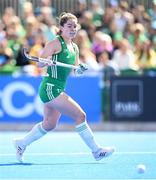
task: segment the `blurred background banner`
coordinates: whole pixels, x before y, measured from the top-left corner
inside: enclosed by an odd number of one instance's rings
[[[111,82],[111,89],[110,87],[111,93],[111,102],[110,119],[115,121],[118,120],[124,121],[128,120],[137,121],[156,121],[156,109],[155,105],[156,99],[156,77],[141,76],[139,77],[130,77],[126,76],[128,77],[112,77]]]
[[[16,78],[11,76],[1,76],[0,79],[0,121],[3,122],[36,122],[42,120],[42,104],[40,99],[37,93],[40,81],[41,81],[41,77],[37,77],[21,76]],[[100,78],[98,76],[92,77],[87,77],[80,78],[82,77],[70,77],[69,80],[70,81],[67,86],[66,91],[79,103],[86,112],[89,122],[100,122],[101,102],[100,92],[101,92],[99,85]],[[65,116],[61,116],[61,122],[67,122],[71,123],[74,121]]]

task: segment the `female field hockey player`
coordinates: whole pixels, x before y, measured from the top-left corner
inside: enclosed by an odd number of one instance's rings
[[[50,65],[46,63],[40,62],[39,61],[38,66],[41,67],[47,66],[47,70],[48,76],[44,77],[41,83],[39,91],[39,95],[44,104],[44,114],[43,121],[35,125],[32,129],[26,136],[21,139],[14,139],[14,143],[16,150],[16,156],[18,161],[23,162],[23,154],[25,150],[28,145],[42,137],[48,132],[55,128],[61,115],[62,114],[66,115],[75,120],[76,130],[82,139],[91,150],[92,153],[95,160],[99,160],[110,155],[114,152],[114,147],[101,147],[97,144],[95,140],[92,132],[87,123],[86,118],[86,114],[78,104],[68,95],[64,91],[66,85],[66,81],[69,74],[71,70],[69,68],[61,67],[54,65]],[[52,41],[47,44],[44,49],[40,57],[43,58],[47,58],[52,57],[52,61],[57,61],[78,66],[78,69],[75,70],[75,74],[81,74],[87,69],[83,65],[79,65],[79,51],[77,45],[71,40],[76,36],[78,29],[78,24],[76,16],[70,13],[61,13],[59,21],[60,31],[56,38]]]

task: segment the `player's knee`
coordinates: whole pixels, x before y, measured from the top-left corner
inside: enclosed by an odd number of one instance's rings
[[[43,126],[46,131],[50,131],[54,129],[55,129],[57,124],[53,122],[49,121],[51,120],[45,119],[44,118],[43,125]]]
[[[86,119],[86,113],[83,111],[81,111],[77,116],[76,121],[78,124],[83,123]]]
[[[84,122],[86,119],[86,113],[84,112],[82,112],[81,117],[82,121]]]

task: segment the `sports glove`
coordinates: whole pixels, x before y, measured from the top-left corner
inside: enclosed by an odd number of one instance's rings
[[[84,73],[84,70],[85,72],[88,68],[86,64],[79,64],[79,66],[76,70],[75,68],[75,73],[76,75],[80,75]]]

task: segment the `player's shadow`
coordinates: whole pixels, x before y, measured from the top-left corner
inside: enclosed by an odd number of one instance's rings
[[[80,163],[76,162],[75,163],[73,162],[69,163],[71,162],[59,163],[60,162],[56,163],[16,163],[12,162],[14,163],[0,163],[0,167],[3,166],[33,166],[31,165],[36,166],[50,166],[48,165],[54,166],[69,165],[76,165],[77,167],[78,164],[82,165],[97,164],[106,164],[106,162],[101,163],[103,162],[78,162]]]
[[[19,165],[28,166],[33,165],[33,163],[0,163],[0,167],[3,166],[21,166]]]

